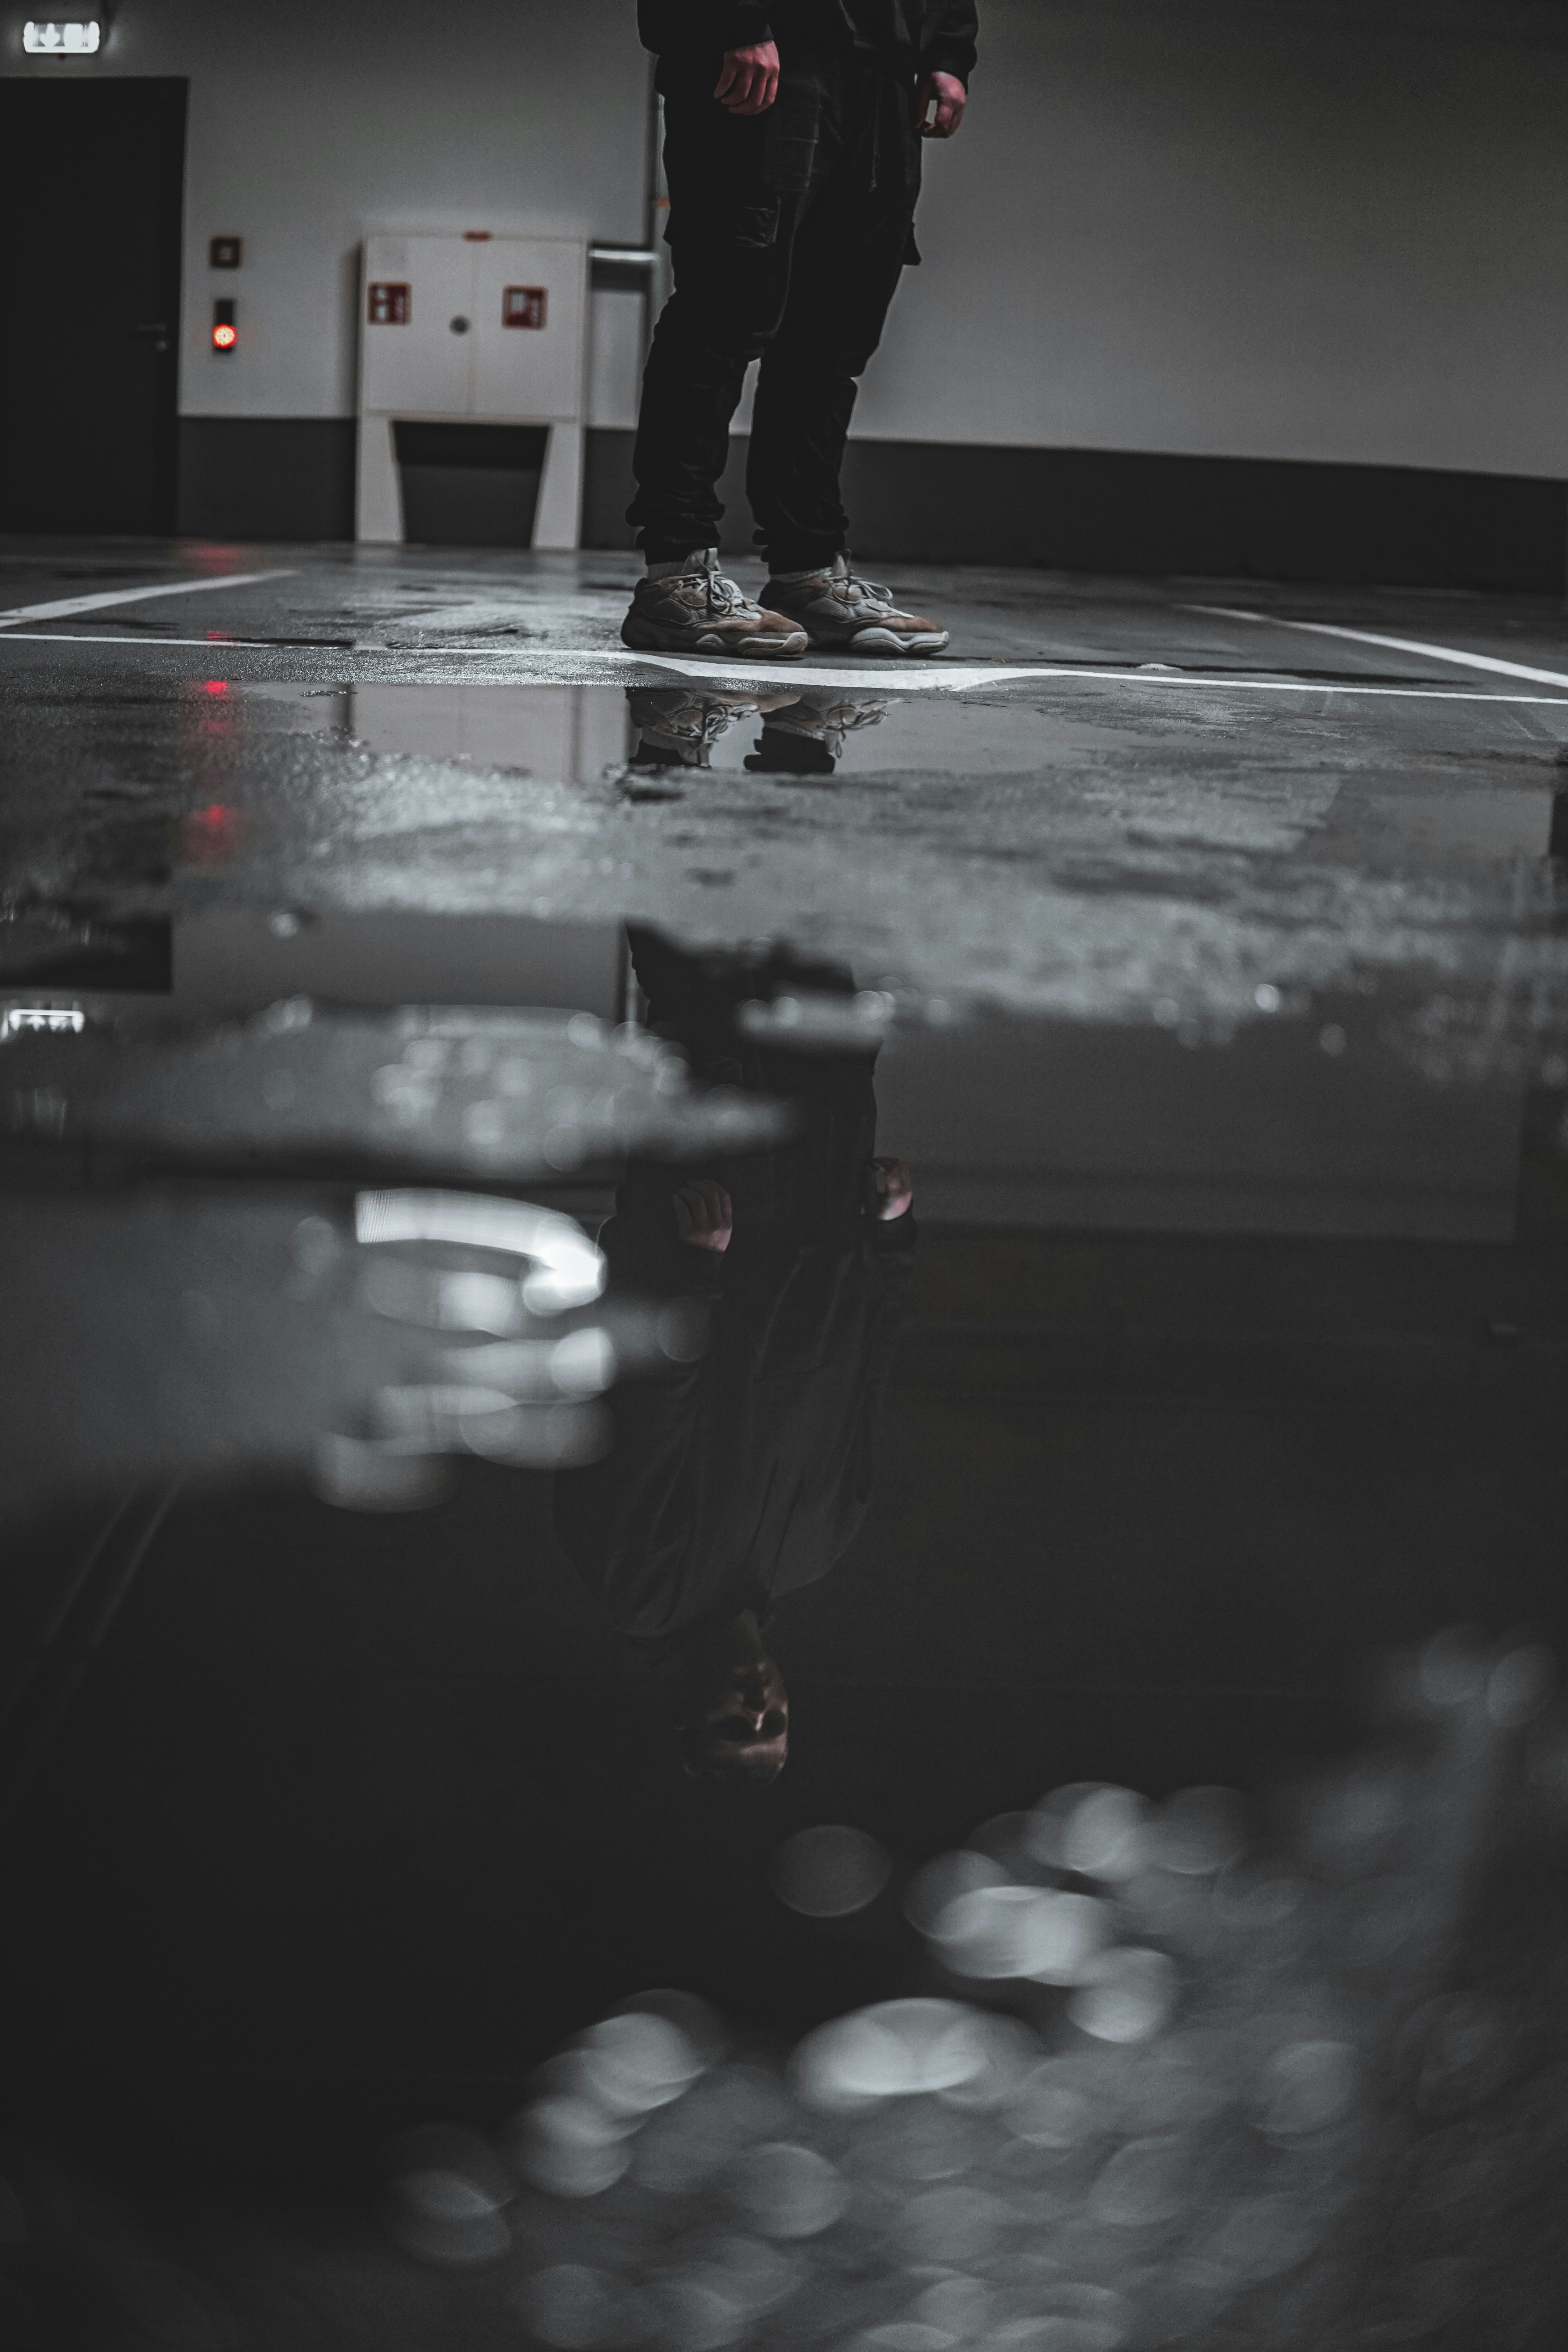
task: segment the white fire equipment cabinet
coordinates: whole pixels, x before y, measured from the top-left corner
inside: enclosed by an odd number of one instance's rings
[[[455,424],[487,422],[548,426],[549,432],[531,539],[535,549],[574,549],[580,537],[584,438],[588,247],[584,241],[558,238],[383,234],[365,238],[361,298],[357,538],[362,541],[397,543],[405,537],[393,425],[399,420]]]

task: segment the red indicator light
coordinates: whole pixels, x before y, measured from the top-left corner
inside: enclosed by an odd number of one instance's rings
[[[226,353],[233,352],[237,345],[237,306],[234,298],[218,298],[214,301],[211,344],[215,352]]]
[[[219,697],[226,696],[228,691],[227,682],[220,680],[208,680],[204,682],[204,691],[209,696]]]
[[[232,348],[237,341],[237,331],[233,325],[218,324],[213,329],[213,342],[216,349],[225,350]]]

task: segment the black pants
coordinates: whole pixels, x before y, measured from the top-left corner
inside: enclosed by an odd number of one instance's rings
[[[875,351],[902,265],[915,255],[911,230],[921,165],[912,78],[891,61],[867,54],[793,53],[784,61],[776,105],[762,117],[735,119],[713,97],[719,58],[661,64],[675,290],[658,322],[645,377],[634,468],[639,489],[626,518],[653,560],[671,560],[716,541],[723,510],[717,490],[748,362],[762,359],[746,481],[760,544],[775,572],[823,567],[848,544],[838,477],[859,376]]]

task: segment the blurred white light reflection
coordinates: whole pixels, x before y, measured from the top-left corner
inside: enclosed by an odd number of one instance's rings
[[[1037,1860],[1074,1873],[1113,1882],[1131,1877],[1142,1864],[1147,1853],[1146,1827],[1151,1811],[1146,1800],[1123,1788],[1079,1783],[1055,1791],[1037,1806],[1029,1834],[1030,1848]]]
[[[1007,1874],[1002,1864],[991,1857],[966,1849],[937,1857],[916,1873],[904,1895],[905,1914],[915,1927],[930,1934],[939,1918],[958,1897],[978,1888],[1004,1885]]]
[[[392,2232],[405,2250],[438,2265],[467,2266],[491,2262],[510,2248],[510,2231],[504,2211],[516,2194],[515,2182],[484,2135],[458,2125],[437,2125],[406,2134],[389,2150]]]
[[[990,2252],[1006,2224],[1009,2210],[1000,2199],[967,2186],[945,2186],[930,2189],[908,2201],[898,2219],[899,2233],[908,2252],[920,2263],[961,2264],[975,2262]]]
[[[573,2198],[598,2195],[626,2173],[631,2162],[631,2123],[588,2098],[555,2097],[537,2101],[521,2120],[510,2144],[512,2158],[524,2179],[558,2196]]]
[[[473,1270],[445,1273],[437,1277],[437,1323],[439,1327],[487,1332],[504,1339],[521,1328],[525,1316],[520,1285],[514,1279]]]
[[[927,2322],[915,2321],[891,2324],[865,2330],[853,2340],[853,2352],[945,2352],[955,2341],[954,2332]]]
[[[743,1003],[734,1015],[737,1031],[755,1042],[785,1045],[799,1050],[867,1050],[881,1045],[888,1035],[897,1010],[895,998],[885,991],[861,991],[852,997],[806,992]]]
[[[623,2300],[616,2279],[603,2271],[574,2263],[552,2264],[526,2282],[518,2298],[519,2311],[535,2336],[562,2352],[589,2352],[619,2340]]]
[[[474,1194],[410,1190],[360,1193],[355,1202],[355,1239],[363,1245],[442,1242],[528,1258],[534,1267],[522,1282],[522,1302],[531,1313],[549,1313],[591,1303],[602,1294],[605,1279],[605,1264],[598,1248],[571,1217],[525,1202]]]
[[[729,2177],[729,2194],[746,2219],[765,2236],[791,2240],[813,2237],[832,2226],[845,2211],[848,2191],[838,2171],[826,2158],[806,2147],[777,2141],[751,2150]]]
[[[404,1442],[370,1439],[329,1431],[317,1439],[311,1464],[311,1484],[318,1496],[341,1508],[393,1513],[429,1508],[442,1501],[451,1488],[452,1470],[447,1463]]]
[[[1148,1842],[1152,1856],[1163,1869],[1184,1874],[1204,1875],[1221,1872],[1242,1853],[1247,1842],[1243,1803],[1237,1792],[1224,1788],[1193,1787],[1178,1792],[1160,1807]]]
[[[80,1034],[86,1026],[86,1015],[79,1007],[13,1006],[0,1015],[0,1039],[12,1035],[39,1032]]]
[[[1091,1896],[1010,1885],[983,1887],[957,1897],[940,1913],[929,1932],[945,1965],[958,1973],[977,1978],[1016,1978],[1059,1985],[1079,1982],[1111,1934],[1108,1906]]]
[[[27,20],[23,26],[23,47],[26,53],[45,55],[77,56],[96,54],[100,48],[102,27],[98,19],[59,21]]]
[[[1506,1653],[1494,1666],[1486,1684],[1486,1704],[1492,1723],[1511,1729],[1534,1720],[1547,1704],[1555,1683],[1555,1663],[1551,1651],[1542,1644],[1528,1644]]]
[[[794,2059],[794,2079],[802,2096],[822,2108],[850,2107],[889,2097],[942,2091],[969,2083],[984,2073],[989,2061],[988,2021],[956,2002],[929,1999],[912,1999],[879,2004],[818,2028],[799,2045]]]
[[[449,1351],[443,1360],[445,1369],[456,1375],[504,1391],[514,1401],[558,1396],[598,1395],[612,1385],[617,1369],[616,1349],[608,1333],[594,1325],[581,1328],[558,1340],[502,1341]]]
[[[821,1825],[798,1832],[780,1845],[770,1865],[770,1879],[780,1900],[794,1910],[811,1916],[830,1917],[847,1916],[869,1906],[882,1891],[892,1873],[891,1858],[877,1841],[850,1826]]]
[[[668,2019],[640,2011],[608,2018],[580,2038],[584,2076],[604,2105],[613,2114],[638,2116],[678,2098],[703,2070],[703,2060],[686,2034]]]
[[[1134,2141],[1116,2152],[1100,2170],[1091,2190],[1090,2210],[1093,2218],[1121,2227],[1144,2227],[1171,2220],[1189,2202],[1195,2188],[1189,2151],[1182,2140],[1173,2136],[1157,2136]]]
[[[1179,1988],[1174,1964],[1166,1954],[1152,1948],[1125,1948],[1103,1953],[1068,2002],[1068,2015],[1083,2032],[1109,2042],[1132,2042],[1149,2040],[1165,2027]]]
[[[1036,1922],[1090,1921],[1092,1948],[1059,1990],[1038,1974],[991,1975],[980,2000],[890,2000],[835,2019],[804,2037],[785,2069],[760,2052],[727,2053],[707,2012],[672,1994],[641,1994],[543,2068],[505,2147],[516,2176],[565,2201],[510,2198],[460,2147],[412,2150],[401,2168],[400,2235],[460,2285],[476,2267],[466,2343],[482,2338],[496,2294],[538,2342],[569,2352],[715,2352],[732,2345],[814,2352],[1133,2352],[1168,2346],[1305,2352],[1340,2342],[1535,2344],[1561,2291],[1553,2204],[1568,2065],[1555,1968],[1562,1847],[1568,1822],[1565,1724],[1499,1720],[1537,1704],[1540,1661],[1499,1674],[1524,1647],[1460,1643],[1404,1661],[1386,1694],[1413,1737],[1291,1790],[1277,1845],[1247,1844],[1248,1822],[1230,1791],[1194,1789],[1151,1808],[1127,1791],[1080,1786],[973,1832],[987,1849],[942,1856],[916,1875],[905,1908],[938,1959],[982,1921],[993,1967],[1039,1960]],[[478,2259],[484,2234],[516,2239],[488,2274]]]
[[[1358,2086],[1355,2052],[1346,2043],[1330,2041],[1308,2041],[1287,2046],[1274,2053],[1267,2067],[1263,2127],[1272,2135],[1291,2137],[1320,2130],[1339,2119],[1351,2106]]]

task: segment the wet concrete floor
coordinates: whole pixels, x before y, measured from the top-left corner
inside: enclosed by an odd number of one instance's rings
[[[500,2110],[549,2048],[647,1980],[684,1985],[780,2035],[910,1981],[886,1937],[826,1931],[771,1895],[768,1857],[795,1829],[852,1823],[908,1866],[1058,1781],[1258,1784],[1347,1738],[1362,1663],[1459,1618],[1562,1638],[1568,1238],[1568,635],[1561,604],[1517,598],[903,570],[893,585],[953,630],[938,662],[821,661],[757,673],[626,656],[615,635],[633,571],[621,556],[8,542],[0,555],[0,1210],[10,1267],[0,1495],[10,1533],[5,1801],[18,2111],[33,2130],[120,2152],[156,2079],[160,2160],[331,2172],[391,2124]],[[638,1168],[728,1186],[741,1267],[847,1072],[880,1152],[909,1165],[920,1233],[868,1487],[832,1573],[781,1597],[773,1633],[794,1700],[788,1769],[740,1804],[683,1781],[669,1742],[669,1659],[626,1637],[573,1570],[553,1490],[626,1458],[629,1399],[677,1391],[706,1345],[678,1244],[626,1275],[601,1233]],[[648,933],[693,973],[684,1026],[658,1019]]]

